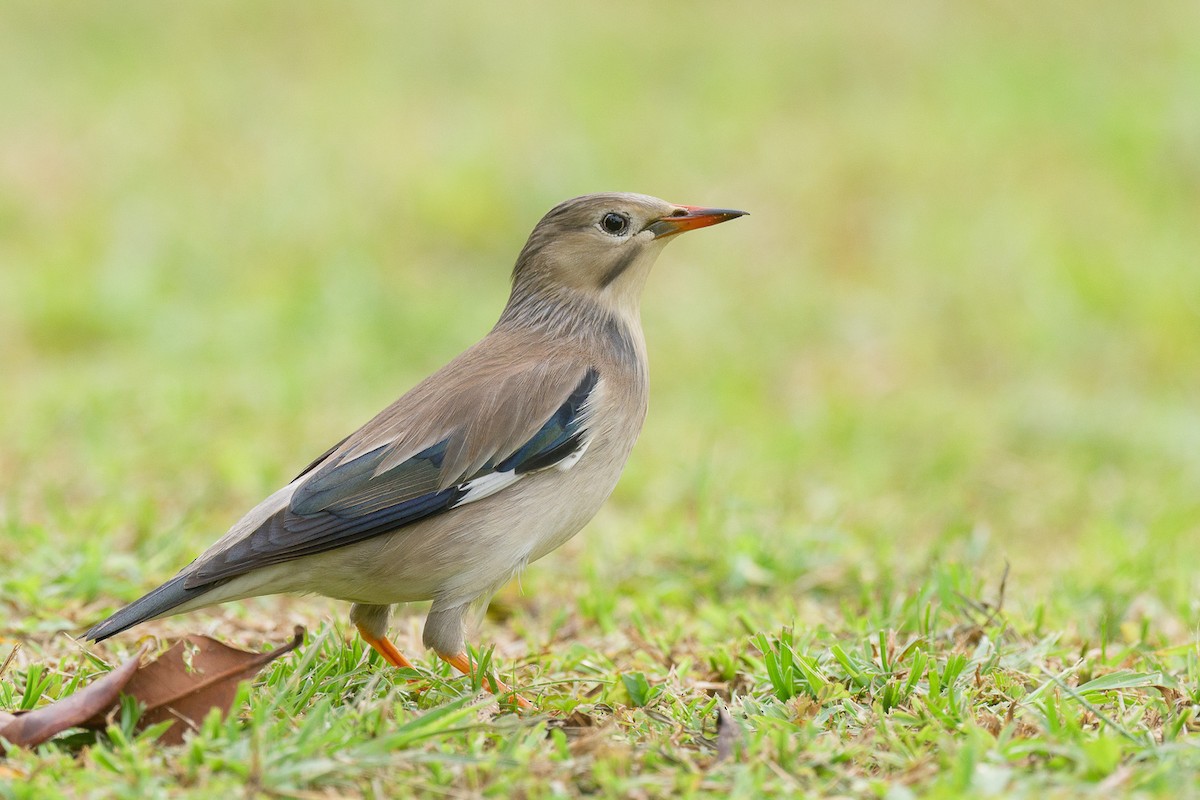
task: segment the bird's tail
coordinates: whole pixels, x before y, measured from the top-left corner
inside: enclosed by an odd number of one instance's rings
[[[101,641],[141,623],[163,615],[212,589],[213,584],[187,589],[184,584],[187,575],[178,575],[167,582],[125,607],[91,628],[84,634],[84,638],[93,641]]]

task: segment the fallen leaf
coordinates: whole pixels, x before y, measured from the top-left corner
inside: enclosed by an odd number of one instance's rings
[[[139,668],[141,653],[134,657],[89,685],[49,705],[37,709],[12,713],[0,712],[0,736],[15,745],[29,748],[37,746],[65,729],[79,726],[118,704],[120,692],[130,681]]]
[[[175,644],[157,659],[138,670],[124,688],[124,692],[139,701],[144,710],[137,724],[138,730],[168,720],[174,723],[158,739],[165,744],[180,744],[187,730],[194,730],[212,708],[227,712],[233,703],[239,682],[255,674],[267,664],[299,646],[305,629],[297,627],[292,641],[269,652],[253,653],[230,647],[206,636],[189,636]],[[106,709],[85,722],[83,727],[102,728],[108,724]]]
[[[213,707],[227,712],[232,705],[240,681],[252,676],[267,664],[300,645],[305,629],[297,627],[292,641],[267,653],[251,653],[227,646],[206,636],[189,636],[175,644],[158,658],[143,666],[140,653],[86,687],[45,707],[12,713],[0,711],[0,736],[12,744],[24,747],[34,747],[68,728],[77,727],[104,729],[120,706],[120,695],[127,694],[137,700],[145,708],[135,727],[140,730],[166,720],[174,722],[158,739],[165,744],[180,744],[187,729],[194,729]]]

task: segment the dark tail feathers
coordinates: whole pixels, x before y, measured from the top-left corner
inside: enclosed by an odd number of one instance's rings
[[[165,613],[191,599],[212,589],[214,584],[193,588],[185,588],[184,583],[186,576],[179,575],[118,611],[86,632],[83,638],[94,641],[101,641],[136,625]]]

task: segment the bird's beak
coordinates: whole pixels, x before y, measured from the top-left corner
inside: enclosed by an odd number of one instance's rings
[[[683,232],[724,222],[748,214],[739,210],[685,206],[677,206],[672,213],[659,219],[647,226],[646,230],[651,231],[656,239],[670,236]]]

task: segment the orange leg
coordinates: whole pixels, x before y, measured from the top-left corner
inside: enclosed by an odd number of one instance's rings
[[[492,693],[498,695],[510,695],[518,707],[526,709],[533,708],[533,704],[520,695],[515,693],[506,685],[497,679],[494,686],[491,679],[485,677],[483,681],[484,686]],[[474,671],[473,667],[465,651],[451,656],[447,656],[439,653],[438,656],[465,675],[472,675]]]
[[[414,665],[404,656],[386,636],[376,638],[361,626],[356,626],[362,639],[382,656],[387,662],[396,667],[415,669]],[[534,708],[529,701],[517,694],[513,693],[509,687],[498,680],[492,686],[492,681],[485,677],[484,684],[489,691],[498,695],[510,695],[519,708]],[[452,656],[437,655],[465,675],[471,675],[473,671],[472,665],[466,653],[462,652]]]
[[[377,638],[370,634],[361,626],[357,626],[359,633],[363,640],[381,655],[391,665],[402,668],[414,668],[413,664],[402,654],[398,650],[392,642],[384,636]]]

